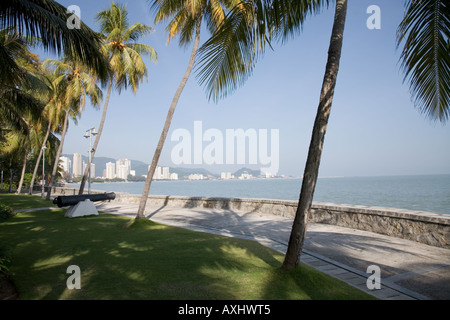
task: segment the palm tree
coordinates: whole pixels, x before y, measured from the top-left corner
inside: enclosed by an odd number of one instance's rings
[[[261,41],[269,41],[280,37],[284,40],[300,27],[308,14],[317,12],[327,1],[311,1],[292,2],[274,1],[270,3],[258,2],[258,7],[254,9],[258,17],[255,21],[264,21],[263,27],[256,26],[249,32],[239,20],[234,21],[240,14],[232,15],[228,23],[223,25],[224,33],[214,35],[202,48],[201,83],[206,82],[211,96],[215,99],[225,96],[229,90],[233,90],[244,81],[253,67],[253,63],[246,63],[242,64],[230,62],[233,57],[222,52],[221,56],[214,53],[219,48],[226,52],[237,52],[239,57],[250,57],[246,60],[252,62],[258,57],[252,44],[257,39]],[[327,125],[330,114],[339,67],[347,9],[347,0],[337,0],[334,24],[332,32],[327,64],[315,123],[313,129],[312,137],[302,184],[299,202],[293,225],[286,255],[282,268],[287,269],[295,268],[298,264],[303,244],[318,175],[321,157]],[[264,44],[259,44],[259,50],[264,50]],[[238,46],[238,42],[243,42],[245,46]],[[240,30],[244,35],[239,34],[236,30]],[[235,41],[228,41],[229,37]],[[258,36],[259,31],[264,33]],[[267,37],[263,38],[266,32]]]
[[[226,11],[239,6],[240,0],[199,0],[201,1],[189,0],[176,1],[174,0],[153,0],[151,8],[156,11],[155,24],[166,20],[170,20],[165,30],[169,32],[168,39],[168,43],[179,34],[179,46],[187,46],[190,42],[194,41],[188,65],[186,71],[174,96],[168,112],[164,126],[149,169],[142,194],[136,219],[144,218],[144,213],[153,177],[167,136],[174,113],[180,97],[189,78],[194,66],[200,42],[201,29],[203,20],[206,19],[208,29],[212,34],[221,25],[224,20],[226,15]]]
[[[147,68],[142,58],[142,55],[148,55],[152,61],[157,62],[157,53],[153,48],[147,45],[136,43],[140,38],[150,33],[153,29],[141,23],[136,23],[130,26],[128,19],[128,13],[125,5],[121,6],[112,2],[111,8],[97,13],[97,19],[101,26],[101,32],[104,37],[104,43],[100,51],[106,56],[112,70],[109,81],[101,119],[97,135],[91,152],[91,156],[88,165],[87,165],[80,185],[79,194],[83,194],[90,167],[98,147],[105,123],[109,101],[113,85],[119,92],[131,85],[134,95],[138,91],[139,85],[148,75]]]
[[[40,128],[46,128],[45,134],[42,130],[41,133],[41,144],[39,147],[39,152],[36,161],[30,185],[29,194],[32,195],[34,183],[36,178],[39,167],[41,163],[41,159],[44,153],[43,151],[45,146],[49,150],[54,147],[54,144],[47,142],[57,140],[53,133],[61,133],[65,117],[65,113],[63,109],[63,105],[57,96],[57,89],[54,85],[54,75],[50,74],[48,69],[43,71],[43,73],[50,83],[51,91],[50,91],[40,99],[47,103],[43,111],[43,120]]]
[[[312,0],[296,1],[256,1],[249,1],[256,15],[257,24],[249,28],[242,24],[242,12],[233,11],[219,30],[201,48],[200,84],[206,83],[210,98],[221,98],[244,82],[253,68],[258,55],[255,50],[264,52],[265,42],[269,42],[273,39],[285,39],[301,26],[305,13],[313,12],[329,2]],[[408,1],[405,16],[399,27],[397,41],[399,47],[408,35],[401,58],[406,80],[411,81],[411,93],[419,108],[433,119],[438,119],[444,122],[449,118],[449,75],[450,57],[448,53],[450,46],[448,38],[450,34],[450,6],[442,0]],[[347,8],[347,0],[336,0],[336,10],[327,64],[320,99],[319,106],[314,126],[297,210],[285,259],[282,269],[295,268],[299,262],[316,184],[327,125],[330,113],[339,66]]]
[[[282,269],[292,269],[298,266],[307,228],[310,212],[319,171],[321,157],[329,118],[338,74],[345,26],[347,7],[347,0],[337,0],[334,22],[328,54],[328,60],[320,96],[320,100],[315,122],[314,124],[310,146],[303,177],[299,201],[285,258]]]
[[[66,8],[57,2],[52,0],[11,0],[11,1],[0,1],[0,29],[11,27],[19,33],[24,34],[28,37],[33,37],[40,38],[43,48],[60,54],[64,52],[66,55],[70,55],[82,61],[97,72],[102,79],[106,80],[108,75],[108,66],[98,49],[100,46],[101,40],[99,36],[82,22],[80,24],[80,29],[70,29],[67,25],[67,21],[70,16]],[[9,77],[15,77],[14,66],[9,60],[3,60],[1,44],[0,45],[0,56],[2,63],[0,66],[0,74]]]
[[[0,120],[17,130],[21,130],[26,134],[28,126],[22,116],[29,113],[31,120],[38,120],[41,114],[42,108],[42,103],[34,97],[36,93],[40,93],[48,89],[46,84],[37,73],[37,70],[39,62],[36,56],[31,53],[28,48],[28,39],[10,27],[5,29],[0,30],[0,48],[1,66],[7,66],[8,70],[0,70]]]
[[[56,98],[57,102],[61,104],[65,114],[63,127],[61,137],[61,141],[56,155],[52,173],[49,184],[46,198],[50,201],[51,190],[59,165],[59,160],[63,147],[65,138],[68,128],[70,115],[74,120],[84,109],[86,100],[89,96],[92,105],[96,108],[99,104],[102,96],[102,93],[90,71],[85,65],[78,61],[67,58],[61,61],[50,59],[45,60],[43,64],[44,68],[51,66],[55,67],[54,74],[56,78],[53,83],[57,91]]]
[[[16,192],[16,194],[20,194],[22,186],[26,168],[27,160],[29,155],[30,149],[30,141],[29,136],[24,134],[20,131],[12,130],[5,136],[6,141],[2,145],[2,151],[7,154],[14,155],[15,161],[19,160],[23,162],[22,163],[20,178]],[[16,161],[16,166],[18,164]]]

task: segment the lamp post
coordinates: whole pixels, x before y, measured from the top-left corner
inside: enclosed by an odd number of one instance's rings
[[[88,166],[89,164],[88,173],[89,171],[88,182],[88,194],[92,193],[91,192],[91,165],[92,157],[91,159],[92,151],[92,136],[96,136],[98,134],[95,130],[95,128],[90,128],[92,129],[87,130],[84,136],[85,138],[89,139],[89,161]]]
[[[44,198],[45,188],[45,150],[48,148],[44,145],[42,148],[43,153],[43,157],[42,174],[42,192],[41,197]]]

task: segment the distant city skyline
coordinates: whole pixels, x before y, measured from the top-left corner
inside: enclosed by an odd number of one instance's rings
[[[91,177],[94,178],[111,179],[118,179],[127,180],[129,176],[137,176],[135,170],[132,170],[131,160],[124,158],[113,161],[106,162],[105,167],[101,169],[102,175],[96,175],[96,170],[95,157],[94,161],[91,165]],[[82,174],[76,174],[77,170],[70,164],[81,161],[83,169],[83,174],[86,167],[87,163],[83,159],[83,155],[76,153],[71,156],[66,154],[60,157],[60,167],[72,177],[80,177]],[[236,176],[230,172],[210,172],[215,175],[222,180],[241,179],[251,179],[257,177],[263,177],[268,178],[275,177],[274,175],[266,174],[262,171],[256,177],[245,171]],[[171,171],[171,167],[163,166],[157,166],[153,179],[156,180],[179,180],[180,178],[179,174]],[[208,179],[208,177],[201,173],[192,173],[185,176],[189,180],[201,180]],[[172,169],[187,169],[184,167],[172,167]],[[146,177],[146,174],[140,174],[140,176]],[[100,157],[102,158],[113,159],[109,157]],[[191,168],[192,172],[196,170],[195,168]],[[199,170],[205,168],[196,168]],[[240,168],[241,171],[246,168]]]

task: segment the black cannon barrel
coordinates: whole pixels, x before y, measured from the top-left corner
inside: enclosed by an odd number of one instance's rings
[[[84,195],[64,196],[60,196],[54,199],[53,203],[57,205],[60,208],[64,207],[77,205],[80,201],[81,202],[88,200],[94,202],[112,200],[114,200],[116,196],[115,193],[105,193],[103,194],[94,194]]]

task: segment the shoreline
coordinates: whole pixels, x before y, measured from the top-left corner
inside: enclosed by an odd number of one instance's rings
[[[431,212],[450,215],[450,199],[447,194],[450,190],[450,175],[425,176],[380,177],[360,178],[325,178],[319,179],[313,202],[319,202],[352,205],[368,206]],[[155,180],[150,191],[150,195],[160,195],[202,197],[250,198],[298,201],[301,187],[301,180],[297,178],[271,178],[269,179],[255,179],[241,180],[237,179],[223,180]],[[142,195],[144,182],[131,182],[91,183],[91,189],[106,192],[114,192],[127,193],[135,195]],[[67,187],[79,188],[79,184],[66,184]]]
[[[309,222],[333,225],[381,234],[398,238],[410,240],[433,246],[450,249],[450,215],[430,212],[360,205],[347,205],[318,202],[313,202],[309,219]],[[202,197],[180,196],[168,196],[148,195],[147,206],[159,208],[200,208],[246,212],[257,212],[293,219],[296,212],[298,201],[288,200],[248,198]],[[138,205],[142,196],[125,193],[116,193],[116,199],[110,202],[120,205]],[[77,189],[54,187],[53,195],[70,195],[77,194]],[[92,191],[93,194],[105,192]]]

